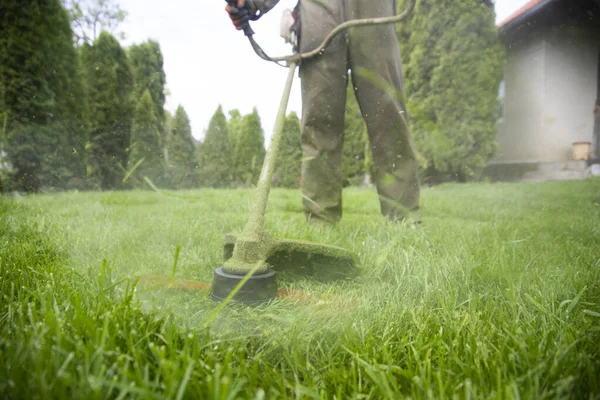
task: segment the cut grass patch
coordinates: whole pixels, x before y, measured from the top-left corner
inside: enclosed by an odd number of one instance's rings
[[[306,226],[302,215],[300,193],[290,190],[273,190],[269,202],[265,228],[276,236],[333,244],[358,252],[361,274],[357,279],[326,284],[310,278],[280,281],[280,290],[287,295],[269,305],[254,307],[226,306],[210,324],[205,323],[215,308],[206,291],[214,269],[223,262],[223,235],[241,230],[246,220],[252,192],[217,190],[178,192],[179,198],[151,192],[69,193],[23,197],[18,204],[6,197],[0,203],[0,395],[11,398],[395,398],[597,398],[600,394],[600,203],[600,179],[582,181],[526,184],[445,185],[423,191],[422,224],[417,229],[386,223],[380,215],[375,191],[352,188],[344,192],[344,217],[339,227],[319,230]]]

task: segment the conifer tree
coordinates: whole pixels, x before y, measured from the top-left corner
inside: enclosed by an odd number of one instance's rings
[[[300,185],[301,173],[302,151],[301,145],[300,122],[296,112],[290,112],[287,116],[284,124],[278,157],[275,164],[273,179],[274,186],[288,188],[298,188]]]
[[[130,143],[132,118],[134,107],[132,92],[133,88],[133,78],[128,60],[125,52],[114,36],[103,31],[93,45],[84,44],[82,50],[82,57],[85,74],[86,94],[88,102],[90,129],[90,166],[92,175],[98,180],[99,186],[103,189],[113,189],[122,187],[122,182],[128,162],[128,147]]]
[[[367,146],[369,145],[366,126],[354,93],[352,82],[350,81],[347,89],[347,93],[345,117],[345,132],[343,149],[342,168],[342,177],[344,186],[355,185],[361,181],[365,173],[365,162]]]
[[[129,50],[129,57],[131,64],[134,81],[134,95],[136,100],[140,99],[146,89],[149,91],[154,107],[154,113],[156,117],[157,128],[160,132],[164,131],[165,116],[164,111],[166,75],[164,71],[164,62],[162,52],[159,43],[153,40],[149,40],[141,44],[131,46]]]
[[[242,131],[242,119],[243,117],[237,108],[229,111],[229,118],[227,122],[228,135],[229,141],[228,140],[229,151],[233,158],[232,172],[231,179],[231,185],[235,187],[242,185],[241,177],[238,176],[236,168],[235,157],[235,150]]]
[[[423,159],[425,178],[439,179],[443,175],[453,180],[464,181],[476,178],[495,152],[496,120],[494,113],[497,102],[497,92],[502,76],[503,49],[498,39],[493,6],[479,0],[417,0],[416,7],[406,23],[398,25],[398,31],[406,85],[405,92],[412,131],[420,155]],[[398,1],[398,9],[402,10],[408,0]]]
[[[230,150],[231,152],[235,151],[236,144],[241,132],[242,126],[242,116],[238,109],[233,110],[229,111],[229,118],[227,123],[228,125],[228,134]]]
[[[260,174],[265,155],[264,138],[263,130],[261,126],[261,121],[256,108],[254,108],[252,113],[246,115],[242,118],[241,127],[241,131],[237,140],[234,155],[235,169],[234,171],[235,181],[244,186],[250,186],[255,184]]]
[[[168,138],[167,148],[169,156],[167,169],[168,183],[169,187],[176,189],[188,189],[196,187],[198,180],[198,173],[197,164],[195,156],[195,145],[193,140],[189,118],[183,106],[179,105],[173,118],[171,124],[171,129]]]
[[[30,191],[36,191],[43,187],[58,189],[70,187],[81,187],[85,172],[83,154],[86,127],[84,117],[85,110],[81,101],[82,95],[81,81],[78,71],[78,62],[72,39],[72,33],[67,12],[58,0],[30,0],[24,1],[6,0],[0,3],[0,113],[2,117],[3,146],[13,170],[14,189]]]
[[[128,170],[132,171],[132,177],[136,187],[142,187],[145,185],[144,180],[144,176],[156,185],[161,185],[165,169],[163,157],[162,141],[163,137],[157,126],[154,104],[147,88],[143,93],[135,109],[133,118],[129,158],[128,159]]]
[[[163,154],[165,165],[167,164],[169,159],[168,154],[168,150],[167,145],[172,128],[172,123],[173,117],[168,110],[164,109],[163,111],[164,123],[163,128],[162,135],[164,139]]]
[[[204,139],[197,150],[198,158],[200,185],[207,187],[227,187],[231,184],[232,168],[232,155],[229,148],[227,121],[220,104],[211,118]]]

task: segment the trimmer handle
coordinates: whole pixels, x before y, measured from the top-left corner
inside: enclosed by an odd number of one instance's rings
[[[243,29],[245,36],[249,37],[253,35],[255,33],[254,32],[250,26],[249,22],[248,22],[244,25]],[[233,7],[238,8],[242,3],[243,5],[244,0],[225,0],[227,4]]]

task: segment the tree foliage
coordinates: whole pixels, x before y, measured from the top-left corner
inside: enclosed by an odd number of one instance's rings
[[[412,16],[398,28],[405,78],[407,103],[413,135],[424,164],[424,177],[434,180],[445,179],[464,181],[475,178],[495,152],[496,120],[494,113],[496,107],[498,86],[502,75],[503,50],[497,38],[494,9],[479,0],[418,0]],[[399,1],[399,10],[403,9],[407,1]]]
[[[67,12],[58,0],[30,0],[26,1],[6,0],[0,3],[0,111],[2,115],[3,131],[6,135],[2,142],[13,170],[14,187],[19,190],[36,191],[43,187],[62,189],[80,184],[85,174],[83,152],[85,137],[85,122],[83,116],[85,110],[81,101],[82,95],[81,81],[78,72],[78,60],[72,41],[72,33]]]
[[[134,81],[128,59],[124,50],[114,36],[104,31],[92,45],[84,44],[82,54],[89,111],[90,133],[90,167],[92,176],[96,178],[102,189],[113,189],[122,187],[122,178],[128,162],[128,151],[131,135],[131,128],[134,106],[132,93]]]
[[[250,186],[256,183],[261,171],[266,151],[264,145],[264,135],[257,109],[255,107],[250,114],[244,115],[241,122],[241,130],[237,139],[234,151],[234,176],[233,180],[237,185]]]
[[[164,112],[166,75],[164,71],[164,61],[161,49],[159,43],[153,40],[149,40],[139,45],[132,45],[129,50],[129,56],[135,85],[134,94],[138,100],[147,89],[150,93],[152,101],[154,105],[154,112],[156,119],[157,129],[163,133],[165,118]]]
[[[354,92],[351,82],[347,89],[347,93],[345,117],[345,132],[343,149],[342,168],[342,177],[344,186],[355,185],[359,183],[363,178],[366,172],[366,159],[368,148],[368,139],[366,126],[357,101]]]
[[[132,125],[130,152],[128,159],[128,170],[132,171],[132,178],[134,178],[135,186],[140,187],[145,186],[144,177],[148,178],[155,184],[162,184],[165,168],[163,154],[163,137],[157,126],[154,105],[149,91],[146,89],[143,93],[135,109]]]
[[[229,147],[231,152],[235,151],[236,144],[240,136],[242,129],[242,115],[238,109],[234,109],[229,111],[229,118],[227,123],[228,125],[228,133]]]
[[[273,185],[277,187],[292,188],[298,188],[300,185],[302,156],[300,120],[295,112],[292,112],[287,115],[283,128],[278,157],[276,159],[273,178]]]
[[[229,146],[227,120],[220,104],[211,118],[204,139],[198,148],[199,177],[201,186],[214,187],[226,187],[230,185],[233,169],[233,158]]]
[[[115,31],[119,24],[123,22],[127,16],[127,12],[122,9],[116,1],[112,0],[63,0],[63,6],[69,10],[74,37],[77,43],[82,44],[86,43],[90,44],[97,40],[98,36],[103,30],[120,37],[124,37],[124,33],[116,33]]]
[[[213,116],[202,143],[196,148],[186,111],[180,105],[172,119],[165,109],[166,79],[163,56],[159,43],[151,40],[132,46],[126,53],[112,33],[127,16],[115,0],[5,0],[0,3],[0,159],[4,166],[0,186],[7,187],[6,165],[11,167],[13,188],[36,191],[42,188],[87,188],[90,181],[102,189],[124,188],[123,177],[143,158],[131,178],[135,183],[144,175],[159,183],[161,174],[166,173],[164,184],[176,188],[188,188],[198,184],[210,187],[250,186],[256,183],[265,157],[264,136],[257,109],[244,116],[237,110],[230,111],[228,120],[220,105]],[[502,73],[503,50],[497,38],[492,2],[488,0],[417,0],[416,7],[408,20],[397,27],[403,61],[405,92],[411,127],[416,142],[424,178],[432,182],[449,179],[463,181],[476,178],[495,151],[497,89]],[[360,183],[372,164],[366,127],[350,84],[347,95],[342,171],[344,186]],[[298,187],[301,162],[299,117],[292,112],[286,119],[274,181],[275,186]],[[398,9],[402,11],[408,0],[398,0]]]
[[[169,187],[176,189],[188,189],[196,187],[198,180],[198,174],[197,163],[195,155],[195,145],[193,140],[189,118],[183,106],[179,105],[171,122],[171,129],[169,133],[167,144],[168,161],[167,174]]]

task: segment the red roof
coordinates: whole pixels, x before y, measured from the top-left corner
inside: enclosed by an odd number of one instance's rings
[[[534,7],[550,0],[530,0],[529,2],[520,8],[508,17],[499,23],[498,26],[501,27],[509,22],[514,19],[518,17]]]

